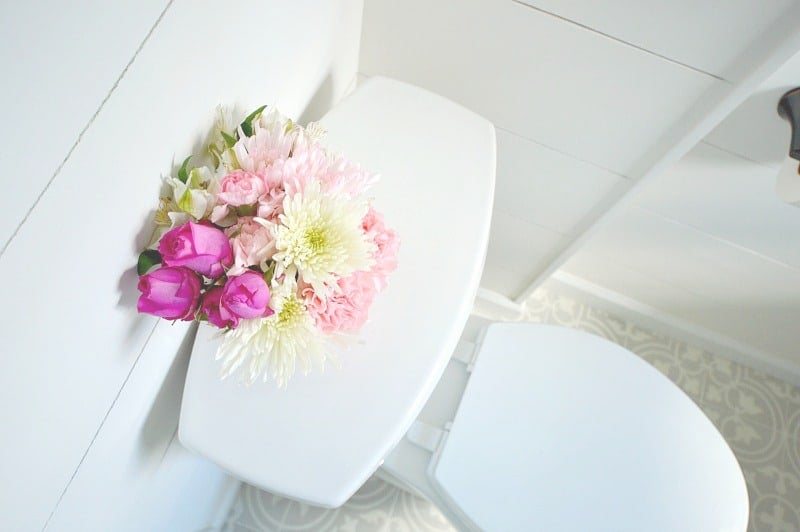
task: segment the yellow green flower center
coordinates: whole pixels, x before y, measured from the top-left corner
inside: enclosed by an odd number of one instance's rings
[[[300,300],[296,297],[290,296],[285,299],[280,311],[277,314],[277,326],[286,326],[291,324],[301,317],[305,310],[304,306]]]
[[[316,253],[325,248],[328,240],[326,233],[325,228],[320,225],[316,225],[306,230],[304,236],[304,244],[312,252]]]

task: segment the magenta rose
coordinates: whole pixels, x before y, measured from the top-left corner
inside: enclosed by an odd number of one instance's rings
[[[242,170],[236,170],[222,178],[220,185],[220,190],[217,194],[217,197],[220,202],[233,206],[238,206],[255,204],[266,191],[266,187],[262,178],[258,175]]]
[[[247,319],[267,316],[272,314],[272,310],[267,307],[270,300],[270,291],[262,275],[251,271],[247,271],[241,275],[229,278],[223,289],[220,306],[225,308],[229,312],[237,317]]]
[[[168,266],[184,266],[204,275],[212,278],[220,276],[223,272],[224,267],[230,266],[233,261],[233,254],[229,239],[222,231],[214,227],[193,222],[189,222],[167,232],[162,236],[158,250],[162,257],[163,263]]]
[[[192,320],[197,309],[201,287],[201,280],[197,274],[185,267],[163,267],[140,277],[138,287],[141,293],[137,306],[139,312],[146,313],[168,319]]]
[[[227,328],[225,327],[236,328],[238,325],[238,316],[230,313],[225,307],[221,305],[221,299],[223,292],[223,287],[216,287],[209,290],[204,296],[200,308],[201,312],[207,316],[209,322],[219,328]]]

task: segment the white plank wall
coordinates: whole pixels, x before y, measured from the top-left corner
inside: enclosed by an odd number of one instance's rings
[[[662,135],[705,91],[728,84],[711,76],[684,67],[512,1],[478,0],[428,2],[424,0],[399,1],[371,0],[365,4],[363,41],[360,68],[364,73],[386,75],[415,83],[452,99],[490,119],[498,127],[624,176],[652,149]]]
[[[0,88],[3,104],[0,108],[0,145],[4,146],[1,160],[4,172],[0,173],[0,188],[13,192],[0,195],[0,250],[4,247],[38,196],[55,173],[84,129],[109,93],[167,5],[168,0],[144,0],[137,2],[120,2],[111,10],[102,0],[81,0],[74,2],[39,1],[26,2],[3,2],[0,6],[0,31],[4,41],[0,54],[4,80]]]
[[[443,2],[368,0],[365,6],[360,68],[363,73],[386,75],[409,81],[448,97],[488,117],[498,128],[498,162],[496,212],[482,285],[513,298],[610,204],[630,187],[632,179],[661,153],[664,137],[699,100],[728,89],[730,84],[714,75],[672,61],[545,12],[512,1],[470,0],[463,2]]]
[[[768,79],[709,135],[669,170],[653,180],[636,200],[636,207],[625,213],[600,232],[564,266],[564,271],[630,298],[707,332],[708,337],[725,338],[753,357],[751,363],[780,377],[788,372],[800,376],[800,331],[796,325],[800,319],[800,208],[783,203],[775,192],[776,175],[788,148],[790,127],[776,114],[777,101],[785,91],[800,85],[800,51]]]
[[[699,2],[692,0],[651,1],[645,0],[615,0],[611,2],[598,2],[591,0],[560,1],[556,0],[516,0],[522,3],[566,19],[660,56],[721,78],[733,81],[739,81],[753,65],[748,64],[750,51],[762,46],[787,12],[798,7],[795,0],[728,0],[724,2]]]
[[[592,222],[595,216],[631,185],[629,179],[587,162],[579,160],[525,138],[499,128],[497,132],[498,152],[497,180],[489,248],[482,284],[510,297],[522,290],[531,272],[543,269],[556,251],[567,244],[570,236]]]
[[[39,123],[35,134],[4,121],[5,168],[21,169],[32,160],[28,181],[12,174],[3,197],[22,206],[19,210],[3,209],[2,229],[11,234],[30,207],[34,207],[0,258],[0,275],[9,281],[4,290],[0,335],[5,341],[0,369],[3,439],[0,465],[5,481],[0,491],[0,530],[41,530],[49,521],[51,530],[119,529],[148,521],[147,530],[182,530],[195,525],[215,508],[195,508],[196,515],[169,515],[169,507],[152,499],[173,498],[173,512],[183,512],[196,503],[210,505],[228,481],[217,469],[171,444],[185,355],[178,348],[186,327],[173,328],[136,314],[135,257],[149,235],[148,221],[157,202],[160,178],[200,143],[218,103],[236,104],[242,110],[264,103],[277,104],[289,115],[311,118],[324,112],[352,82],[356,73],[361,14],[360,0],[244,1],[227,4],[174,0],[158,20],[166,4],[127,2],[99,8],[90,3],[72,5],[68,17],[44,19],[44,28],[75,20],[76,33],[19,32],[42,39],[36,55],[41,67],[4,82],[4,93],[12,94],[20,117],[30,111]],[[40,13],[52,7],[47,1],[28,9],[3,7],[3,27],[38,28]],[[20,72],[19,56],[3,48],[3,71]],[[82,76],[68,68],[56,77],[48,69],[61,70],[67,57]],[[45,133],[63,127],[52,145]],[[60,162],[67,159],[48,187],[44,188]],[[26,92],[25,86],[41,81],[45,86]],[[127,522],[122,507],[139,517]],[[42,102],[55,106],[42,114]]]
[[[520,297],[577,251],[564,267],[566,272],[675,316],[775,359],[775,369],[799,358],[797,337],[789,323],[797,318],[796,297],[800,209],[781,204],[774,195],[774,175],[788,144],[788,127],[774,113],[780,94],[800,83],[800,57],[794,58],[660,180],[652,169],[666,170],[798,49],[800,13],[796,0],[738,0],[719,2],[617,0],[613,2],[529,0],[406,1],[366,0],[360,69],[365,73],[393,76],[429,88],[486,116],[498,126],[498,175],[492,232],[482,286],[512,298]],[[594,223],[621,198],[640,206],[605,228]]]

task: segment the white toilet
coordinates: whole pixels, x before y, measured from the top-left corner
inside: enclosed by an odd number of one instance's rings
[[[380,477],[432,500],[459,530],[635,531],[743,531],[747,529],[749,506],[744,478],[731,449],[699,408],[672,382],[640,358],[616,344],[590,334],[561,327],[528,323],[492,323],[473,315],[443,376],[420,416],[380,469]]]
[[[183,396],[179,432],[181,442],[247,482],[268,491],[320,506],[336,507],[344,503],[381,465],[381,476],[431,499],[460,530],[746,530],[749,503],[742,473],[729,447],[696,405],[660,373],[623,348],[591,335],[557,327],[528,324],[488,324],[468,315],[477,290],[486,249],[494,190],[495,146],[494,127],[484,119],[437,95],[396,81],[372,77],[324,118],[329,144],[383,176],[375,191],[376,206],[402,237],[399,266],[385,292],[377,298],[357,345],[338,356],[342,367],[296,376],[284,391],[269,383],[243,387],[233,378],[220,382],[212,328],[201,327],[192,355]]]

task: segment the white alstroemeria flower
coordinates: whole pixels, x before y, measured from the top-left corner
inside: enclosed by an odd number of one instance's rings
[[[302,192],[285,198],[283,204],[283,214],[279,215],[279,223],[272,225],[276,252],[272,257],[276,262],[276,275],[281,275],[284,270],[295,267],[304,282],[311,285],[317,294],[324,294],[329,290],[325,287],[333,286],[340,277],[346,276],[355,271],[367,269],[373,265],[372,253],[375,246],[368,241],[360,225],[369,208],[367,203],[341,196],[323,195],[319,181],[314,180],[308,183]]]
[[[218,186],[218,182],[211,170],[206,167],[198,167],[192,169],[189,173],[185,184],[173,176],[167,179],[172,188],[174,201],[178,208],[198,220],[210,214],[216,203],[216,193]]]
[[[234,138],[235,133],[237,126],[233,118],[233,109],[221,105],[217,105],[214,124],[208,137],[208,144],[207,149],[208,153],[212,158],[215,166],[219,166],[224,154],[230,150],[230,139]]]
[[[184,224],[192,219],[191,215],[179,209],[177,205],[173,199],[169,197],[162,197],[158,208],[154,217],[155,227],[153,233],[147,246],[148,249],[157,249],[159,241],[164,234],[171,229]]]
[[[250,357],[243,376],[248,385],[259,378],[266,382],[270,377],[283,389],[295,372],[298,362],[305,375],[311,370],[315,361],[322,367],[327,359],[325,346],[312,317],[297,293],[297,286],[292,272],[279,282],[273,282],[270,304],[275,313],[267,318],[240,320],[238,327],[224,334],[224,339],[216,354],[216,360],[223,359],[222,378],[230,376]]]

